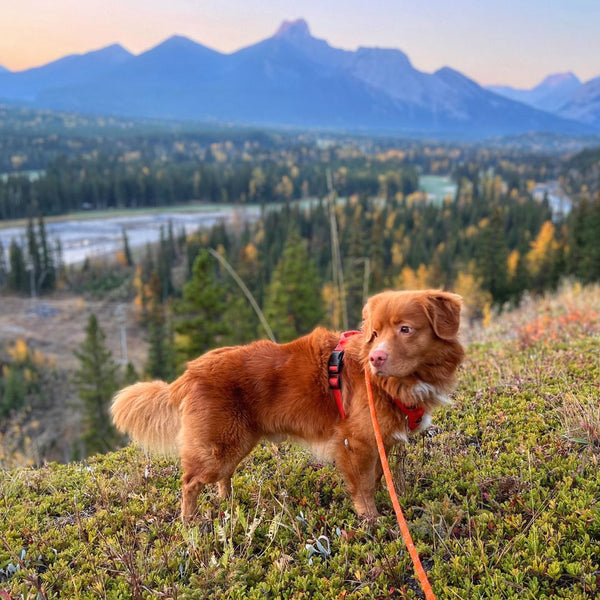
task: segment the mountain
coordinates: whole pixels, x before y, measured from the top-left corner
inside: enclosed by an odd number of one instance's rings
[[[4,66],[0,65],[0,74],[5,73],[9,73],[10,71],[6,68]]]
[[[26,103],[34,107],[124,116],[180,119],[230,123],[426,135],[479,137],[519,133],[532,130],[571,134],[591,132],[592,126],[541,111],[495,94],[447,66],[432,74],[415,69],[407,55],[398,49],[366,48],[350,51],[332,47],[327,41],[313,37],[305,20],[285,21],[273,36],[231,54],[224,54],[181,36],[174,36],[142,54],[134,56],[117,44],[88,54],[69,56],[44,66],[17,73],[0,73],[0,97],[12,103]]]
[[[498,94],[548,112],[556,112],[566,103],[570,100],[573,95],[582,84],[580,80],[571,72],[548,75],[544,80],[534,87],[530,89],[520,89],[504,86],[488,86],[487,89]]]
[[[561,107],[559,114],[568,118],[574,119],[600,127],[600,76],[581,85],[572,96],[570,100]]]
[[[25,100],[35,102],[39,94],[48,89],[57,86],[73,86],[82,84],[97,77],[109,69],[130,59],[133,55],[118,44],[114,44],[107,47],[81,55],[75,54],[67,56],[42,66],[19,72],[0,73],[0,98]]]

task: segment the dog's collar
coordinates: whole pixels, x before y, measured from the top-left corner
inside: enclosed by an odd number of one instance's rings
[[[397,407],[405,416],[408,428],[412,431],[418,427],[421,423],[425,412],[425,408],[421,406],[416,406],[410,407],[403,404],[399,399],[394,397],[393,400]]]
[[[332,352],[329,359],[328,366],[328,380],[341,418],[345,419],[345,414],[341,389],[341,375],[343,367],[344,348],[349,338],[354,335],[362,333],[354,330],[342,333],[339,342]],[[425,413],[425,409],[421,406],[409,407],[403,404],[399,399],[394,397],[393,401],[405,417],[408,429],[412,431],[419,426]]]

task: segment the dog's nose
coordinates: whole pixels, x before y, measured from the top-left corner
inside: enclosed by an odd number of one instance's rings
[[[383,365],[387,359],[388,356],[386,352],[382,350],[373,350],[369,355],[369,360],[374,367],[379,367]]]

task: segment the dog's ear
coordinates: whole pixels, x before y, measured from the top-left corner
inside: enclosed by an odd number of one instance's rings
[[[427,301],[425,309],[434,331],[437,336],[442,339],[451,339],[456,337],[458,333],[460,324],[460,314],[462,303],[462,298],[456,294],[438,291],[432,291],[427,294]]]
[[[372,317],[375,305],[377,301],[377,295],[368,300],[363,308],[362,313],[363,322],[362,323],[362,331],[367,342],[372,341],[377,335],[373,322]]]

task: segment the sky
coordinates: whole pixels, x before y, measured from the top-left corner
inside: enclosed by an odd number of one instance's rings
[[[282,21],[305,18],[313,36],[327,40],[332,46],[353,50],[360,46],[398,48],[407,54],[416,68],[430,73],[444,66],[450,66],[483,85],[501,84],[524,88],[533,87],[549,74],[572,71],[584,82],[600,75],[600,0],[416,0],[216,0],[0,0],[0,65],[15,72],[47,63],[69,54],[84,53],[118,42],[135,55],[145,51],[174,34],[183,35],[221,52],[229,53],[273,35]]]

